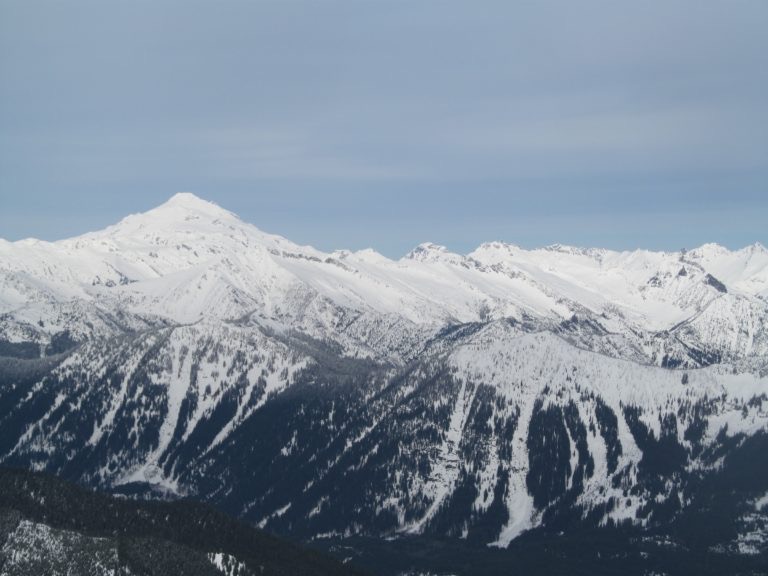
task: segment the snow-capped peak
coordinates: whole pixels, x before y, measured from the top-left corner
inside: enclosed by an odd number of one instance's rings
[[[706,243],[698,247],[687,252],[685,257],[697,259],[704,259],[721,257],[731,253],[726,247],[716,243]]]
[[[140,225],[155,224],[172,226],[180,223],[197,221],[204,223],[223,221],[223,222],[244,224],[237,215],[213,203],[202,199],[191,193],[184,192],[173,195],[169,200],[157,207],[146,212],[129,216],[119,223],[116,227],[132,228],[127,224],[136,224]]]
[[[768,253],[768,249],[760,242],[756,242],[752,244],[741,249],[739,252],[750,254],[764,254]]]
[[[522,251],[520,247],[516,245],[504,242],[496,241],[491,242],[486,242],[482,244],[471,253],[469,255],[470,258],[474,258],[483,261],[498,261]]]
[[[213,218],[239,219],[237,215],[221,207],[216,203],[205,200],[192,193],[186,192],[181,192],[175,194],[164,203],[147,213],[180,213],[191,214]]]
[[[426,242],[419,245],[408,253],[404,258],[408,260],[413,260],[421,262],[434,262],[448,259],[463,258],[461,255],[455,254],[449,251],[447,247],[429,242]]]
[[[206,201],[190,193],[178,193],[161,205],[142,213],[132,214],[124,218],[117,223],[102,230],[85,234],[81,236],[57,242],[60,246],[68,248],[81,248],[88,245],[96,246],[111,242],[128,243],[133,246],[140,244],[171,244],[180,237],[226,235],[263,234],[253,226],[244,222],[235,214],[211,202]]]
[[[351,314],[386,315],[388,323],[395,317],[422,327],[436,327],[448,322],[470,322],[507,317],[539,317],[548,322],[571,318],[578,310],[600,315],[617,334],[667,330],[698,317],[716,298],[724,300],[707,312],[725,319],[733,306],[764,308],[768,290],[768,252],[759,245],[733,253],[719,246],[706,245],[681,257],[680,253],[643,251],[625,252],[560,246],[530,250],[499,242],[485,243],[466,257],[435,243],[422,243],[397,263],[372,250],[322,252],[261,231],[227,210],[189,193],[180,193],[148,212],[131,215],[106,229],[55,243],[0,243],[0,284],[8,286],[0,296],[0,313],[29,307],[34,298],[59,304],[81,299],[103,307],[159,316],[170,322],[188,322],[208,317],[232,319],[254,314],[287,322],[311,322],[323,338],[334,328],[339,306]],[[712,338],[722,333],[709,326]],[[744,342],[755,340],[747,330]]]

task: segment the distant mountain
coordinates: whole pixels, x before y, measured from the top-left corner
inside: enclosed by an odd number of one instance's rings
[[[559,246],[527,251],[504,243],[486,243],[467,256],[425,243],[397,262],[371,251],[324,253],[262,232],[223,209],[189,194],[180,194],[148,213],[131,216],[102,231],[59,242],[0,242],[0,463],[50,472],[85,485],[132,495],[191,496],[273,531],[321,543],[386,538],[457,542],[464,546],[506,548],[522,537],[606,529],[651,531],[676,545],[675,526],[699,512],[703,521],[723,522],[703,549],[727,557],[764,556],[768,542],[768,466],[757,455],[768,431],[768,250],[758,244],[734,252],[713,244],[682,252],[620,252]],[[726,481],[721,501],[707,503],[707,489]],[[711,511],[727,500],[730,515],[724,520]]]
[[[768,294],[768,250],[759,244],[734,252],[713,244],[679,253],[619,252],[558,246],[529,251],[503,243],[486,243],[466,257],[432,244],[423,244],[397,262],[371,251],[324,253],[260,231],[219,207],[184,192],[145,214],[132,215],[105,230],[54,243],[32,240],[0,243],[0,308],[4,346],[33,342],[53,353],[69,343],[162,327],[206,323],[248,323],[277,331],[298,330],[314,338],[334,340],[346,355],[401,363],[415,357],[427,341],[446,326],[503,319],[537,322],[541,328],[564,331],[573,316],[597,323],[595,334],[567,334],[573,344],[643,363],[695,367],[723,360],[738,360],[768,353],[765,319]]]
[[[270,575],[353,575],[362,573],[320,554],[278,539],[215,511],[209,507],[191,502],[139,502],[93,493],[43,474],[0,468],[0,574],[19,576],[60,575],[233,576]]]

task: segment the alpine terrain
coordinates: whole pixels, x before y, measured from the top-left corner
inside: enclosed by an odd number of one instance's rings
[[[533,250],[493,241],[465,256],[425,243],[395,262],[372,250],[323,252],[262,231],[215,205],[183,192],[149,212],[133,215],[106,229],[63,241],[0,241],[0,465],[50,473],[81,485],[132,497],[193,498],[274,533],[309,542],[380,573],[511,573],[544,573],[596,573],[595,566],[629,573],[768,573],[768,250],[759,243],[733,252],[714,244],[677,252],[621,252],[556,245]]]

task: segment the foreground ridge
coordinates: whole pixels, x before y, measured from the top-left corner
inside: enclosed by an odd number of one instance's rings
[[[46,475],[0,467],[0,557],[3,574],[114,574],[240,576],[262,574],[283,576],[313,574],[333,576],[363,574],[323,555],[276,538],[230,518],[206,506],[190,502],[137,502],[91,492]]]

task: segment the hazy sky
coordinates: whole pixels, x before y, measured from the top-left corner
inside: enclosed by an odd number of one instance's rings
[[[562,1],[280,0],[276,1],[0,0],[0,237],[13,240],[29,236],[56,239],[102,227],[127,214],[152,208],[178,191],[190,191],[230,209],[265,230],[325,249],[373,247],[393,257],[428,239],[464,253],[486,240],[503,240],[529,247],[553,243],[677,249],[714,241],[736,248],[757,241],[768,244],[768,3],[764,0]]]

